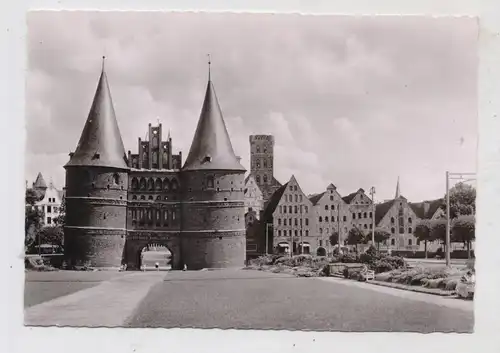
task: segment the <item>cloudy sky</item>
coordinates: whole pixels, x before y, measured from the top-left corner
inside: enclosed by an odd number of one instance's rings
[[[476,71],[477,65],[477,22],[468,18],[309,16],[294,15],[101,12],[41,12],[28,14],[28,53],[26,119],[27,136],[26,177],[31,184],[39,170],[58,187],[64,186],[64,165],[68,160],[68,153],[74,150],[88,114],[101,68],[101,56],[106,55],[106,68],[118,121],[126,149],[136,153],[138,137],[145,137],[148,123],[160,120],[165,128],[171,130],[175,150],[180,150],[187,156],[201,108],[207,77],[207,52],[212,55],[212,77],[235,151],[241,156],[243,165],[249,169],[249,134],[273,134],[275,138],[275,177],[284,183],[294,174],[306,193],[322,192],[331,181],[342,194],[375,185],[378,200],[392,198],[399,175],[403,195],[413,201],[443,196],[446,170],[464,172],[476,170],[477,125]]]

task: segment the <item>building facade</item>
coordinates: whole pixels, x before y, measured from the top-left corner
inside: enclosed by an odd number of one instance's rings
[[[48,187],[41,173],[39,173],[35,181],[32,185],[32,189],[37,195],[39,200],[34,205],[35,209],[41,210],[43,212],[43,216],[41,224],[44,226],[51,226],[56,225],[55,221],[59,216],[61,211],[61,207],[63,198],[63,191],[57,189],[54,185],[52,181],[50,181]]]
[[[344,244],[349,230],[351,226],[349,208],[333,184],[329,184],[325,191],[309,198],[313,206],[313,212],[314,216],[313,221],[314,233],[319,236],[319,246],[324,248],[317,251],[318,255],[331,251],[331,246],[330,237],[335,236],[337,240],[340,238],[340,243]]]
[[[245,208],[245,214],[254,211],[256,219],[260,219],[260,215],[264,208],[264,199],[263,194],[260,188],[256,182],[254,174],[249,174],[245,180],[244,196]]]
[[[143,141],[139,138],[137,153],[125,152],[114,110],[106,74],[103,67],[94,100],[77,148],[66,165],[66,204],[65,249],[66,260],[69,266],[116,267],[126,265],[128,269],[139,269],[141,265],[141,251],[150,244],[167,247],[172,255],[172,268],[179,269],[185,266],[189,269],[239,267],[244,264],[245,254],[244,184],[244,170],[235,154],[227,131],[213,84],[209,76],[204,100],[195,135],[186,161],[182,166],[182,153],[173,154],[171,137],[163,138],[162,124],[148,126],[149,138]]]

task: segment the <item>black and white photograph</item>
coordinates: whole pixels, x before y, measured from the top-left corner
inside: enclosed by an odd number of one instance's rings
[[[24,325],[31,326],[232,329],[347,332],[474,333],[474,298],[476,282],[476,211],[478,128],[478,18],[470,16],[365,16],[250,13],[83,11],[33,11],[27,12],[25,106],[26,144],[25,156]]]

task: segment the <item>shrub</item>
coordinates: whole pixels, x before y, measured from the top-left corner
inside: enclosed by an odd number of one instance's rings
[[[445,289],[450,291],[455,290],[457,285],[459,281],[459,279],[457,278],[451,278],[446,280]]]
[[[350,253],[346,253],[348,254],[342,254],[340,257],[340,262],[343,263],[355,263],[359,262],[359,258],[355,255],[357,254]]]

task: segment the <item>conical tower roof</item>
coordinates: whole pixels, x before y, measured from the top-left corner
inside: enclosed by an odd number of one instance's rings
[[[395,199],[396,199],[401,197],[400,188],[400,182],[399,177],[398,175],[397,186],[396,185]]]
[[[106,74],[104,68],[104,60],[103,67],[94,98],[89,114],[78,144],[75,151],[71,156],[70,160],[64,167],[83,166],[94,166],[127,169],[126,155],[123,143],[116,118]]]
[[[197,127],[190,150],[182,170],[230,170],[245,171],[245,169],[239,162],[234,152],[212,82],[209,77],[204,101]]]
[[[35,181],[33,185],[33,188],[39,188],[37,189],[47,188],[47,185],[45,181],[41,172],[39,172]]]

